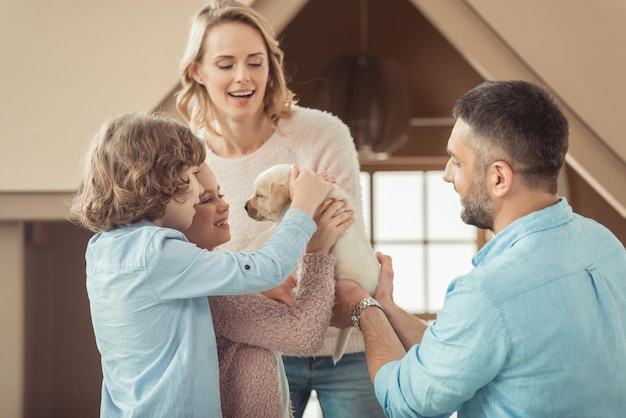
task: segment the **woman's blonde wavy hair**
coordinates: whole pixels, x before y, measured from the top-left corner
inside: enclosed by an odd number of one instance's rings
[[[107,231],[143,220],[153,221],[163,217],[168,201],[182,197],[188,188],[190,182],[185,173],[191,167],[204,163],[206,152],[203,144],[183,123],[164,115],[139,112],[126,114],[105,122],[92,139],[84,162],[82,182],[72,202],[71,212],[77,217],[74,221],[85,228],[94,232]]]
[[[180,64],[180,69],[182,89],[176,94],[176,107],[195,133],[200,128],[204,128],[213,135],[219,136],[211,124],[216,118],[214,107],[204,86],[196,82],[193,76],[194,67],[199,64],[205,53],[205,41],[207,34],[211,28],[223,23],[236,22],[248,25],[256,30],[261,34],[268,52],[269,62],[269,77],[264,99],[264,111],[274,126],[279,118],[292,112],[291,106],[297,102],[294,93],[287,88],[283,65],[284,54],[272,29],[264,17],[253,9],[238,2],[230,0],[214,0],[208,2],[203,8],[196,13],[192,19],[189,31],[186,50]]]

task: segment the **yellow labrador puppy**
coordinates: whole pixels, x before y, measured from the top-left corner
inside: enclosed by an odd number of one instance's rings
[[[291,203],[288,184],[290,176],[291,164],[280,164],[271,167],[258,175],[254,183],[254,194],[246,201],[245,208],[250,217],[258,221],[273,221],[274,225],[251,242],[245,251],[252,251],[259,248],[271,235],[289,207]],[[359,221],[355,221],[338,239],[332,250],[336,257],[335,274],[337,280],[353,280],[360,284],[368,293],[373,294],[377,287],[380,270],[380,266],[363,226]],[[337,346],[332,359],[336,365],[343,355],[352,328],[343,328],[340,332]],[[342,210],[355,210],[347,193],[335,184],[333,189],[328,196],[336,200],[342,200],[347,203]]]

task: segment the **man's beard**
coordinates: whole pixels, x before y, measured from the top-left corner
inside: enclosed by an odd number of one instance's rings
[[[473,225],[481,229],[493,230],[493,204],[486,193],[485,186],[485,175],[483,174],[473,180],[465,196],[460,200],[463,207],[461,214],[461,218],[463,222],[469,225]]]

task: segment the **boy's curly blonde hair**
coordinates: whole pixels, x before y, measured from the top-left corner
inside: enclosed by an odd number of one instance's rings
[[[184,173],[191,167],[203,164],[206,154],[203,143],[185,125],[164,115],[138,112],[126,114],[105,122],[93,138],[85,159],[82,181],[72,203],[71,213],[77,217],[76,222],[87,229],[96,232],[107,231],[143,220],[153,221],[163,217],[167,203],[182,196],[190,183]]]

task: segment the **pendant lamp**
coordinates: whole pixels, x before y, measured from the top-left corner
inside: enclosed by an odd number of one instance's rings
[[[410,88],[402,69],[393,61],[386,57],[367,53],[367,0],[361,0],[361,53],[341,55],[331,61],[321,74],[322,81],[316,89],[316,107],[331,112],[348,125],[361,159],[382,160],[389,158],[407,139],[406,131],[409,125],[410,115]]]

